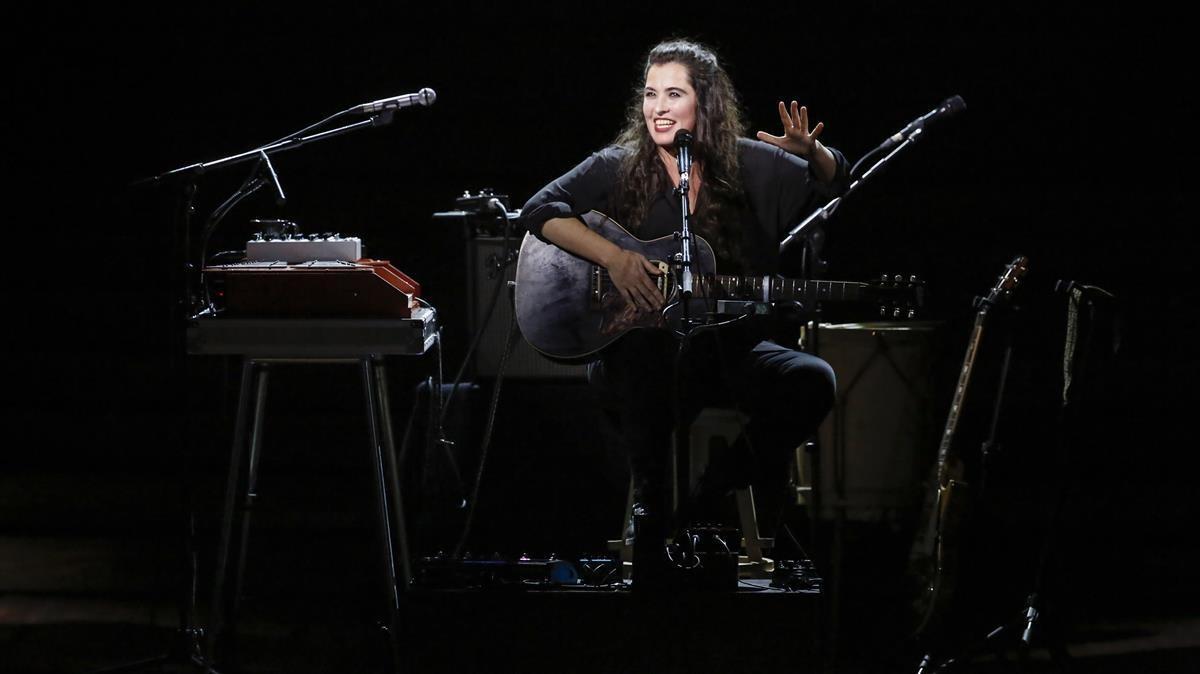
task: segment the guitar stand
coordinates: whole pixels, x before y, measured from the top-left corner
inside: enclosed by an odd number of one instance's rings
[[[1102,288],[1077,284],[1073,281],[1058,281],[1055,291],[1068,296],[1068,318],[1063,361],[1065,377],[1059,419],[1059,439],[1057,457],[1057,481],[1052,502],[1048,510],[1046,531],[1040,548],[1033,586],[1018,617],[994,629],[981,640],[963,650],[962,654],[936,664],[931,652],[924,655],[916,674],[949,671],[989,650],[1002,657],[1006,647],[1001,638],[1021,631],[1016,643],[1021,663],[1027,661],[1035,636],[1042,634],[1047,635],[1044,643],[1055,666],[1065,672],[1071,657],[1063,641],[1059,624],[1047,615],[1045,598],[1046,576],[1056,549],[1057,532],[1066,501],[1067,486],[1064,482],[1071,446],[1068,440],[1077,406],[1073,404],[1070,394],[1073,379],[1086,396],[1094,372],[1087,359],[1092,350],[1098,300],[1111,301],[1115,296]],[[1009,362],[1009,351],[1006,351],[1000,387],[1002,393]],[[993,444],[996,425],[993,416],[991,436],[984,445],[985,453]],[[998,415],[1000,404],[998,400],[994,414]]]
[[[950,671],[956,664],[969,662],[979,655],[990,650],[1000,655],[1003,651],[1000,641],[1001,637],[1011,633],[1024,623],[1020,640],[1022,662],[1026,658],[1035,623],[1040,615],[1036,592],[1029,595],[1025,607],[1017,618],[994,629],[978,642],[966,647],[961,654],[950,657],[938,664],[932,651],[925,654],[918,666],[917,674]],[[1011,362],[1013,347],[1011,326],[1006,326],[1004,350],[989,423],[989,432],[981,447],[979,491],[981,497],[985,492],[987,481],[987,463],[990,455],[997,447],[997,434]],[[973,304],[977,308],[985,302],[984,297],[976,297]]]
[[[1018,662],[1027,663],[1034,635],[1042,630],[1037,630],[1038,626],[1045,624],[1042,618],[1042,600],[1035,592],[1027,597],[1025,607],[1008,622],[996,627],[983,638],[963,649],[961,654],[937,662],[932,653],[924,654],[915,674],[927,674],[956,671],[959,665],[969,664],[976,658],[985,653],[990,652],[1000,657],[1014,644],[1018,649]],[[1046,642],[1053,663],[1061,669],[1065,669],[1070,656],[1062,642],[1056,638]],[[1004,643],[1019,633],[1015,644]]]

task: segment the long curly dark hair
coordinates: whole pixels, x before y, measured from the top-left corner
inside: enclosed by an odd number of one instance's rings
[[[687,68],[691,85],[697,93],[697,122],[694,130],[693,158],[703,164],[703,187],[705,191],[705,206],[693,223],[696,232],[710,241],[723,261],[737,267],[742,265],[741,234],[737,226],[736,209],[744,200],[739,173],[737,142],[746,129],[739,98],[727,73],[712,49],[693,40],[673,39],[656,44],[647,54],[643,78],[654,65],[677,63]],[[643,113],[644,86],[640,81],[635,87],[626,115],[625,126],[613,142],[629,151],[624,160],[617,189],[620,218],[635,232],[643,222],[653,198],[671,187],[670,179],[647,129]]]

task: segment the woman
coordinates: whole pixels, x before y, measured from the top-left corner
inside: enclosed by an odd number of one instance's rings
[[[711,49],[691,41],[673,40],[657,44],[647,55],[644,80],[628,110],[626,126],[613,143],[539,191],[522,207],[522,223],[536,236],[606,268],[620,294],[638,311],[657,311],[663,304],[652,277],[659,271],[640,253],[623,249],[587,228],[578,216],[594,209],[611,216],[643,241],[671,235],[682,218],[675,190],[680,180],[674,146],[677,130],[690,129],[694,136],[689,198],[693,231],[713,244],[720,272],[763,275],[778,273],[778,244],[788,230],[822,200],[842,189],[847,173],[845,157],[819,142],[823,123],[810,129],[806,109],[792,102],[790,109],[778,103],[783,135],[757,134],[758,142],[741,137],[745,129],[733,84]],[[750,416],[747,445],[712,460],[683,519],[709,516],[730,490],[760,473],[774,479],[781,492],[788,458],[816,429],[833,404],[834,373],[824,361],[765,339],[751,326],[740,324],[728,330],[704,332],[688,342],[687,353],[677,359],[678,346],[666,332],[637,329],[609,348],[589,372],[589,379],[602,388],[607,414],[627,448],[635,483],[635,586],[646,577],[670,525],[667,470],[671,434],[676,418],[686,425],[703,406],[733,403]],[[689,393],[671,410],[674,385]]]

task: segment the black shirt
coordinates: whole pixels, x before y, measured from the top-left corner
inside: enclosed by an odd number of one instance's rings
[[[751,274],[778,274],[778,244],[791,228],[814,209],[843,190],[847,182],[848,165],[843,155],[830,147],[837,164],[837,173],[831,184],[821,183],[813,174],[806,160],[767,143],[743,138],[738,140],[739,168],[744,200],[739,210],[746,269],[728,269],[728,261],[718,260],[718,269],[725,272],[739,271]],[[622,161],[629,150],[616,146],[609,146],[595,153],[568,172],[544,187],[523,206],[521,222],[531,233],[540,238],[542,226],[548,219],[578,216],[594,209],[611,216],[616,213],[615,193]],[[644,221],[634,229],[621,222],[643,240],[667,236],[678,229],[681,218],[680,204],[672,189],[667,188],[651,202]],[[705,206],[703,187],[693,212],[693,222]]]

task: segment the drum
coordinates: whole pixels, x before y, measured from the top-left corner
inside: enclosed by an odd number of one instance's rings
[[[820,452],[818,494],[821,518],[831,518],[841,513],[847,520],[875,522],[905,518],[921,507],[923,479],[936,450],[939,427],[931,402],[935,345],[940,322],[893,322],[821,324],[817,354],[832,365],[837,377],[837,402],[818,432]],[[801,484],[812,484],[802,477]]]

